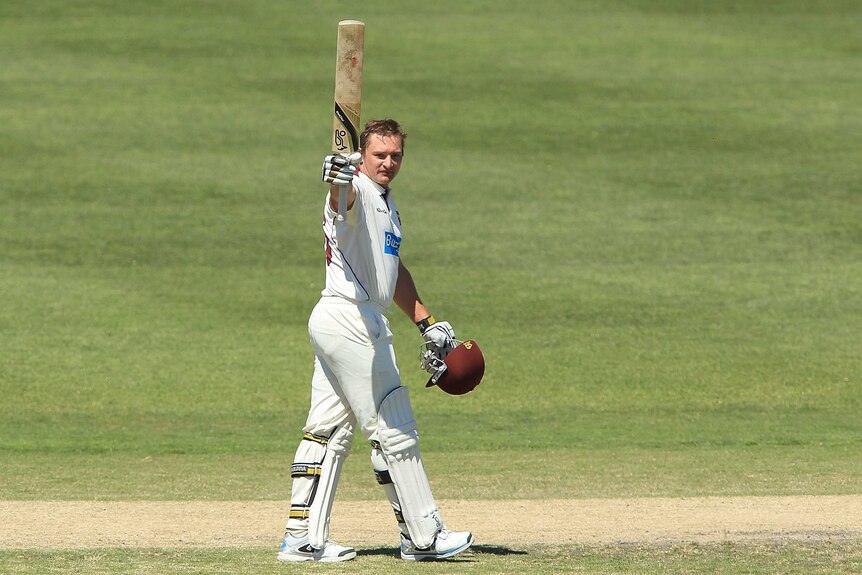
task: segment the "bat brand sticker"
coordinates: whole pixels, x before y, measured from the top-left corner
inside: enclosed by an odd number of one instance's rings
[[[392,255],[399,256],[399,250],[401,238],[390,232],[385,232],[384,243],[384,253]]]
[[[343,151],[347,149],[347,147],[345,144],[344,138],[347,134],[347,132],[343,130],[337,130],[334,132],[334,136],[336,144],[337,151]]]

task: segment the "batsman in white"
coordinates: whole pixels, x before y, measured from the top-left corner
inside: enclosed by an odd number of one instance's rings
[[[371,458],[375,474],[393,508],[401,534],[401,557],[406,560],[431,560],[451,557],[467,549],[473,542],[472,533],[447,530],[435,503],[420,455],[417,430],[407,388],[402,386],[393,348],[389,321],[384,314],[393,302],[419,327],[428,347],[442,358],[457,345],[449,322],[436,322],[420,298],[411,275],[400,259],[401,223],[390,185],[401,169],[406,135],[396,121],[389,119],[369,121],[360,137],[360,152],[349,156],[331,155],[324,158],[322,180],[330,185],[323,212],[326,263],[325,286],[309,320],[309,333],[315,356],[310,409],[291,471],[293,479],[289,520],[277,558],[281,561],[339,562],[356,558],[356,550],[328,540],[331,510],[341,470],[357,432],[371,442]],[[348,186],[346,218],[338,218],[339,186]]]

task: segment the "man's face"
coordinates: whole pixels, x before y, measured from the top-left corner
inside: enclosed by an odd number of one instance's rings
[[[386,188],[399,172],[403,156],[402,138],[398,136],[383,136],[376,134],[370,134],[366,142],[366,146],[362,151],[362,163],[360,170],[376,183]]]

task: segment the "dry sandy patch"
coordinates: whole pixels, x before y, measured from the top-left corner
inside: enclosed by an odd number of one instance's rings
[[[739,497],[457,501],[440,501],[440,507],[447,524],[455,530],[473,530],[478,544],[514,549],[535,544],[566,544],[599,545],[627,543],[642,544],[740,542],[834,541],[862,540],[862,495],[840,496]],[[247,547],[276,546],[280,538],[289,505],[283,501],[214,502],[210,501],[145,501],[121,502],[75,501],[0,501],[0,548],[201,547]],[[392,513],[385,501],[337,501],[332,521],[332,539],[360,547],[396,546],[397,534]]]

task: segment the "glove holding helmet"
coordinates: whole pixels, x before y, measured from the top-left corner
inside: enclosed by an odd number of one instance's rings
[[[432,374],[437,371],[448,353],[457,346],[454,330],[449,322],[436,322],[432,315],[416,323],[424,339],[420,360],[422,368]]]
[[[436,322],[432,315],[416,323],[425,340],[425,342],[440,350],[440,359],[442,359],[457,345],[454,330],[449,322]]]
[[[445,392],[454,395],[464,394],[474,389],[480,382],[484,374],[484,359],[483,354],[474,340],[456,341],[454,331],[448,322],[437,323],[430,317],[416,323],[425,340],[420,349],[420,367],[432,375],[425,387],[437,386]]]

